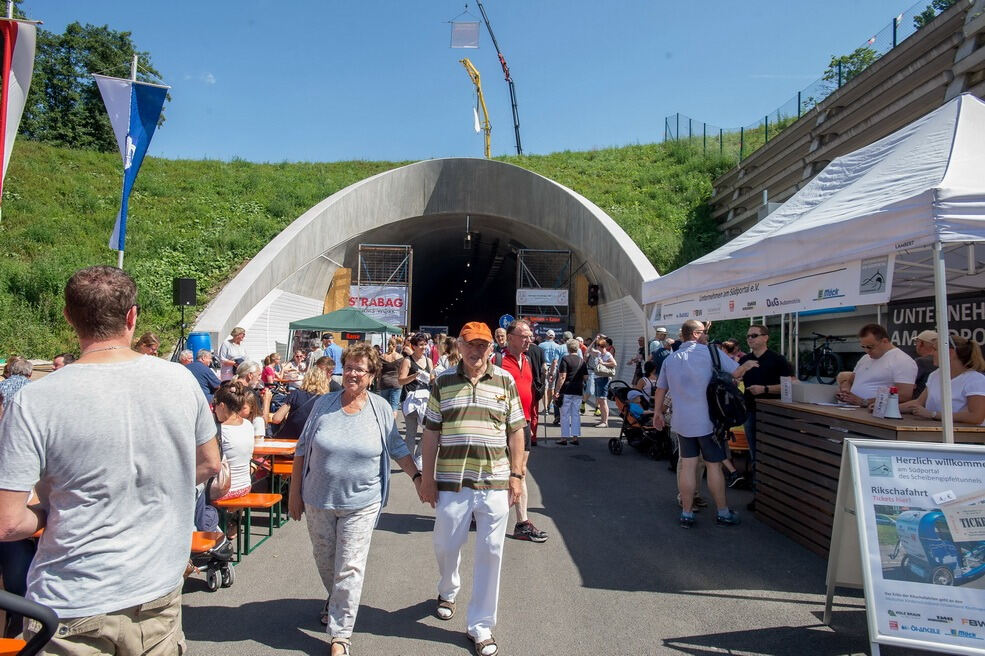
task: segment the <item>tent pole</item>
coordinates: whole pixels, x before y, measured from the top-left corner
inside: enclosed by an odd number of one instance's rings
[[[784,341],[785,337],[784,326],[784,322],[786,315],[781,312],[780,318],[779,337],[780,351],[780,355],[785,355],[786,350]]]
[[[936,241],[933,246],[934,264],[935,309],[937,317],[937,328],[938,338],[937,342],[941,385],[943,441],[950,444],[954,444],[953,409],[950,402],[951,396],[951,371],[949,355],[949,318],[947,312],[947,294],[945,264],[942,252],[942,245],[940,241]]]
[[[794,360],[793,365],[795,375],[799,374],[799,325],[800,321],[799,312],[795,314],[795,321],[791,336],[791,348]]]

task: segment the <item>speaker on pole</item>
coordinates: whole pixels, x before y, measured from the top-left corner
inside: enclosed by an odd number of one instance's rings
[[[196,305],[196,279],[188,278],[175,278],[173,281],[173,304],[177,306],[192,306]]]

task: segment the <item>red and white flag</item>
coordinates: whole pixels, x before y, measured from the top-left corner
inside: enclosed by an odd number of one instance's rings
[[[3,40],[2,65],[2,89],[0,97],[0,145],[3,153],[2,172],[0,172],[0,198],[2,198],[3,181],[6,174],[14,142],[25,105],[32,77],[35,55],[36,33],[36,23],[11,19],[0,19],[0,36]]]

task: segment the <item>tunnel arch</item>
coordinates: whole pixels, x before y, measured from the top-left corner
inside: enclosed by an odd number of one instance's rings
[[[572,250],[573,264],[604,289],[599,313],[603,332],[613,334],[631,323],[631,333],[645,334],[641,300],[642,283],[657,277],[656,270],[626,233],[601,209],[571,189],[521,167],[492,160],[469,158],[446,158],[418,162],[372,176],[336,192],[304,213],[267,244],[219,293],[198,317],[194,330],[211,333],[214,345],[238,324],[248,328],[247,346],[260,336],[249,334],[251,325],[270,321],[269,308],[278,302],[287,309],[279,310],[276,317],[297,313],[291,320],[320,313],[322,303],[336,269],[351,262],[359,243],[404,243],[430,235],[464,233],[467,215],[480,233],[484,230],[528,248],[555,248]],[[257,346],[247,352],[264,350]]]

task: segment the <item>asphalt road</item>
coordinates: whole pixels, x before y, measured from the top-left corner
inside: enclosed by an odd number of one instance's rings
[[[677,527],[676,481],[664,462],[653,462],[628,447],[620,457],[610,455],[605,444],[616,429],[588,429],[580,447],[538,446],[531,455],[529,480],[531,520],[551,536],[545,544],[507,540],[496,634],[502,654],[522,655],[667,654],[750,654],[827,656],[869,653],[862,596],[837,596],[832,628],[821,624],[827,562],[761,523],[743,509],[752,496],[749,491],[729,491],[730,503],[743,515],[741,527],[716,528],[712,510],[699,512],[697,526],[688,532]],[[317,618],[326,594],[313,562],[304,521],[288,523],[237,567],[234,586],[209,594],[201,577],[191,578],[184,589],[184,626],[192,655],[327,654],[329,642]],[[432,509],[419,503],[409,478],[396,474],[390,501],[375,532],[352,648],[355,655],[463,655],[472,653],[465,637],[464,602],[451,622],[432,617],[437,573],[431,542]],[[463,554],[461,602],[470,598],[472,540]],[[885,655],[924,653],[883,647]]]

